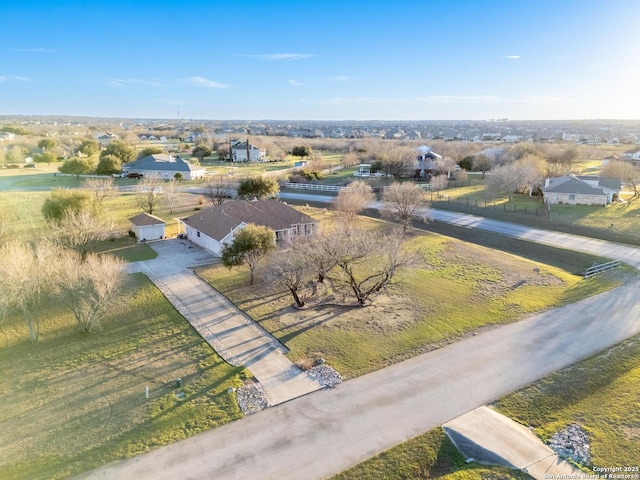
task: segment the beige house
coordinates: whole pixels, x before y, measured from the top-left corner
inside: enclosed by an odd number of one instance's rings
[[[232,200],[215,207],[201,211],[187,218],[180,220],[180,227],[187,239],[219,256],[221,255],[224,245],[232,243],[236,234],[249,224],[254,224],[268,227],[274,230],[275,234],[274,241],[279,242],[299,236],[307,236],[313,234],[317,229],[317,223],[315,219],[277,200],[266,200],[250,201]]]
[[[600,205],[605,206],[613,201],[622,189],[620,179],[602,178],[591,176],[578,176],[570,174],[565,176],[545,179],[545,185],[542,190],[545,203],[550,204],[593,205]]]

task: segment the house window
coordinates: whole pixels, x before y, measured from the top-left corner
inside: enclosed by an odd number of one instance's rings
[[[575,194],[570,194],[569,196],[569,200],[575,200],[576,196]]]

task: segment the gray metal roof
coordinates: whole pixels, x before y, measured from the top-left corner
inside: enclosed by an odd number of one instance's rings
[[[152,154],[125,165],[125,168],[130,171],[142,170],[149,171],[169,171],[176,172],[201,171],[205,169],[203,167],[194,165],[178,156],[173,156],[165,154]]]

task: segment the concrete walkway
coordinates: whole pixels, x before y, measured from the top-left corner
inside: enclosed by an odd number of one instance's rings
[[[574,475],[582,476],[582,472],[568,462],[562,459],[536,436],[532,431],[495,411],[487,407],[480,407],[444,424],[443,429],[458,449],[468,458],[480,463],[492,465],[500,465],[520,470],[539,480],[551,478],[570,478]]]
[[[262,385],[271,405],[276,405],[317,390],[323,387],[283,356],[287,351],[285,347],[194,273],[190,267],[217,262],[217,257],[185,240],[171,239],[148,244],[159,254],[156,259],[131,264],[128,271],[145,273],[184,317],[191,323],[198,332],[216,351],[221,357],[234,366],[244,365]]]

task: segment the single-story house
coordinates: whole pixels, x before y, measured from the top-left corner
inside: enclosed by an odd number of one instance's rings
[[[186,238],[198,245],[220,256],[224,245],[232,243],[236,233],[249,224],[254,224],[268,227],[274,230],[276,242],[282,241],[298,236],[307,236],[313,234],[317,229],[317,223],[315,219],[277,200],[263,200],[249,201],[233,200],[199,212],[186,218],[180,220],[181,229]]]
[[[128,164],[123,165],[123,173],[128,174],[140,174],[144,176],[155,176],[164,179],[173,179],[176,173],[180,173],[185,180],[190,180],[202,178],[205,174],[204,167],[194,165],[178,156],[174,156],[165,154],[153,154],[134,161]]]
[[[166,222],[156,216],[145,213],[142,213],[128,219],[131,223],[131,230],[139,241],[149,241],[165,238],[165,230]]]
[[[262,149],[262,150],[255,146],[250,144],[247,147],[247,142],[246,141],[242,142],[237,142],[231,145],[231,157],[233,162],[244,162],[248,161],[255,162],[259,162],[263,161],[266,157],[266,150]]]
[[[104,133],[96,134],[95,139],[102,147],[108,146],[112,141],[117,140],[117,135],[107,132]]]
[[[571,174],[545,180],[545,184],[542,190],[545,203],[552,204],[593,205],[600,205],[605,206],[613,201],[613,200],[620,192],[622,188],[620,180],[611,178],[602,178],[594,176],[578,176]]]
[[[640,147],[629,150],[625,152],[624,151],[623,157],[624,159],[629,160],[633,160],[640,161]]]

